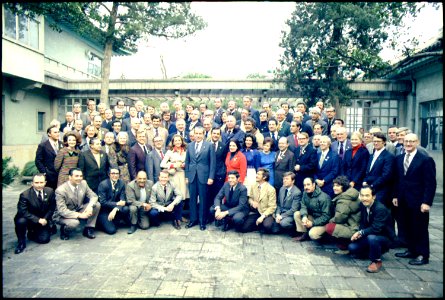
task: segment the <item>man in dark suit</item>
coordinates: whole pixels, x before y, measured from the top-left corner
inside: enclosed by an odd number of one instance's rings
[[[136,133],[137,143],[131,147],[128,156],[128,164],[131,181],[135,179],[138,172],[141,171],[145,171],[145,167],[146,157],[151,149],[153,148],[146,143],[146,135],[144,131],[139,131]]]
[[[173,227],[178,230],[181,229],[182,210],[183,204],[183,197],[179,188],[169,181],[170,176],[167,170],[162,170],[159,175],[159,181],[153,185],[150,197],[150,204],[152,208],[149,212],[150,222],[152,226],[159,226],[162,219],[168,216],[171,219]]]
[[[274,222],[272,226],[272,233],[278,233],[282,231],[288,232],[289,234],[293,234],[295,232],[296,226],[294,218],[294,213],[300,209],[301,205],[301,199],[302,195],[300,190],[294,185],[295,181],[295,174],[291,172],[285,172],[282,179],[283,185],[280,189],[278,194],[277,205]]]
[[[241,114],[238,110],[236,106],[236,102],[233,100],[229,100],[231,101],[228,101],[226,113],[227,113],[227,116],[231,115],[234,116],[236,121],[240,120],[241,118]]]
[[[38,243],[44,244],[50,241],[52,218],[55,208],[55,197],[54,190],[45,186],[46,183],[45,174],[39,173],[34,175],[32,181],[32,187],[26,190],[20,194],[19,201],[17,207],[17,213],[14,219],[15,225],[15,230],[18,240],[18,244],[15,250],[15,255],[23,252],[26,247],[26,232],[28,229],[28,238]]]
[[[283,174],[293,170],[295,164],[294,157],[294,153],[288,149],[288,141],[286,137],[281,137],[278,142],[279,152],[278,150],[275,157],[274,170],[274,186],[276,190],[277,195],[283,184]]]
[[[271,137],[273,140],[274,141],[273,146],[270,150],[271,151],[277,151],[278,149],[278,141],[281,136],[279,135],[278,130],[278,121],[275,119],[273,118],[268,121],[268,125],[269,131],[265,135],[263,134],[265,138],[267,137]]]
[[[186,124],[184,119],[178,119],[175,124],[176,126],[176,131],[170,134],[169,135],[166,142],[166,146],[168,147],[171,141],[171,140],[175,134],[181,135],[186,143],[190,143],[189,133],[186,130]]]
[[[361,214],[361,219],[359,227],[360,230],[354,233],[351,238],[352,243],[349,244],[348,249],[352,255],[359,257],[369,256],[371,263],[367,268],[367,272],[374,273],[379,272],[382,266],[381,255],[388,251],[394,238],[394,232],[392,224],[392,219],[389,210],[381,203],[377,201],[373,189],[369,186],[363,186],[360,191],[359,198],[361,202],[360,206]]]
[[[94,230],[100,209],[100,204],[97,196],[89,187],[87,183],[83,178],[82,170],[78,168],[73,168],[69,170],[69,180],[58,187],[55,192],[56,194],[56,209],[53,216],[54,221],[61,225],[60,232],[60,238],[63,240],[69,240],[69,233],[79,226],[81,220],[85,220],[86,224],[83,231],[83,235],[90,239],[95,239]]]
[[[113,127],[112,126],[113,122],[115,119],[113,115],[113,111],[110,109],[106,109],[105,112],[105,121],[104,119],[100,127],[106,128],[109,132],[113,131]]]
[[[243,99],[243,107],[250,110],[250,117],[251,117],[255,120],[256,124],[260,124],[259,113],[260,112],[252,107],[252,103],[253,99],[252,98],[248,96],[244,96]]]
[[[247,188],[241,183],[239,183],[239,171],[233,170],[228,172],[228,180],[219,191],[214,200],[214,204],[210,208],[210,214],[214,216],[216,225],[220,224],[221,221],[223,226],[222,231],[228,231],[233,225],[238,232],[244,223],[245,219],[249,212],[249,207],[247,201]]]
[[[317,154],[318,167],[314,175],[315,183],[320,187],[322,191],[329,195],[331,199],[335,197],[333,190],[333,180],[338,176],[340,169],[340,160],[337,154],[330,149],[331,139],[327,136],[322,136],[320,140],[320,146],[321,152]]]
[[[317,150],[313,148],[309,141],[309,135],[305,132],[299,132],[298,135],[298,139],[299,145],[295,151],[295,162],[294,171],[296,175],[295,185],[301,190],[305,189],[303,188],[303,182],[306,177],[312,177],[317,169]]]
[[[203,141],[204,135],[204,128],[200,127],[195,127],[195,141],[189,144],[187,148],[185,166],[186,182],[189,186],[190,198],[190,220],[186,227],[190,228],[198,224],[198,219],[199,221],[201,230],[205,230],[206,226],[208,210],[206,212],[207,200],[208,186],[212,185],[215,177],[215,168],[216,164],[215,157],[215,151],[213,145],[209,142]],[[197,202],[199,197],[199,214],[198,211]]]
[[[154,148],[146,155],[145,164],[145,170],[148,175],[148,179],[155,183],[158,181],[159,175],[161,171],[161,169],[160,165],[164,157],[164,152],[162,147],[163,147],[164,142],[161,136],[155,136],[153,139]]]
[[[394,195],[393,203],[399,211],[398,228],[405,231],[406,239],[408,246],[408,250],[404,252],[394,254],[398,257],[413,258],[408,263],[412,265],[422,265],[428,263],[430,254],[428,224],[429,226],[429,212],[432,205],[436,190],[436,169],[434,159],[417,150],[418,144],[418,138],[416,134],[409,133],[405,136],[404,141],[405,154],[397,156],[395,163],[395,175],[397,184]]]
[[[330,135],[331,133],[331,126],[333,125],[336,118],[336,112],[335,108],[331,106],[332,107],[329,107],[325,108],[326,116],[326,120],[325,120],[327,124],[327,135]]]
[[[276,117],[278,122],[278,135],[281,137],[287,137],[290,133],[290,125],[286,120],[285,113],[284,109],[278,109],[276,113]]]
[[[101,116],[100,115],[96,115],[93,119],[93,125],[96,129],[97,135],[97,137],[101,142],[103,146],[104,142],[105,135],[108,131],[108,129],[101,127],[103,121]]]
[[[337,140],[331,143],[331,150],[336,153],[338,154],[338,155],[342,162],[346,151],[352,148],[351,142],[347,137],[347,131],[345,127],[338,127],[336,131],[337,136]]]
[[[226,174],[226,168],[225,161],[228,150],[228,145],[227,145],[221,141],[221,131],[220,127],[216,127],[211,130],[211,143],[215,150],[215,160],[216,164],[215,171],[215,176],[214,181],[212,185],[208,186],[208,198],[207,209],[210,209],[210,206],[212,206],[215,198],[223,186],[225,182]],[[213,221],[214,214],[209,214],[208,222]]]
[[[215,98],[214,103],[214,122],[216,122],[220,127],[223,123],[221,117],[224,110],[222,107],[222,99],[220,98]]]
[[[245,134],[241,129],[235,126],[236,124],[236,120],[234,116],[229,116],[227,117],[226,126],[226,131],[222,133],[222,142],[227,145],[228,145],[231,139],[235,139],[239,141],[242,146]]]
[[[189,131],[189,132],[193,129],[198,126],[202,126],[202,124],[200,120],[200,113],[198,109],[193,109],[189,115],[190,121],[187,126],[187,131]]]
[[[99,183],[106,179],[107,177],[109,166],[109,162],[108,155],[102,151],[100,141],[96,138],[92,138],[89,143],[90,149],[81,153],[79,157],[78,166],[82,171],[84,177],[87,182],[89,187],[97,194],[99,185]]]
[[[54,167],[54,161],[56,156],[59,149],[63,148],[63,144],[59,140],[59,128],[55,126],[52,126],[47,129],[48,140],[38,145],[37,152],[36,150],[35,164],[40,173],[45,174],[47,183],[46,186],[51,188],[55,190],[57,188],[58,174]]]
[[[98,193],[99,200],[101,207],[97,222],[97,226],[103,229],[106,233],[111,235],[116,233],[118,225],[120,220],[124,220],[126,223],[130,223],[130,219],[135,217],[137,213],[137,207],[128,205],[127,206],[125,190],[125,183],[119,178],[120,172],[117,167],[111,167],[109,170],[109,178],[104,180],[99,184]],[[131,227],[127,234],[131,234],[134,232]]]
[[[374,154],[371,155],[368,161],[367,169],[365,177],[363,181],[363,185],[370,185],[375,191],[376,200],[379,201],[389,207],[391,203],[391,190],[393,170],[394,156],[385,149],[386,138],[384,134],[380,132],[375,132],[373,138]]]
[[[284,111],[285,113],[285,119],[287,123],[288,121],[289,125],[293,120],[293,114],[289,112],[289,103],[283,103],[282,102],[281,107]]]
[[[300,123],[299,123],[295,121],[291,121],[290,126],[290,133],[287,137],[288,142],[289,146],[289,150],[293,152],[294,154],[295,155],[297,147],[298,147],[298,134],[300,131]]]
[[[74,116],[73,112],[66,112],[65,117],[65,122],[61,124],[60,129],[61,132],[64,133],[68,131],[74,130]],[[65,129],[66,127],[66,131]]]

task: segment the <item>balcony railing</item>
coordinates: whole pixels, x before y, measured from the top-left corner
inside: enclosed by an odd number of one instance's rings
[[[77,79],[100,79],[100,77],[90,74],[67,65],[49,57],[45,56],[45,72],[49,72],[53,74],[63,78],[76,80]]]

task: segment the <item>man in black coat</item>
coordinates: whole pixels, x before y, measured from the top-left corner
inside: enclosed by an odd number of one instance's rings
[[[101,150],[101,144],[100,140],[96,138],[92,138],[89,143],[90,149],[81,153],[79,156],[78,167],[82,170],[83,176],[91,190],[93,190],[97,195],[98,191],[99,183],[106,179],[107,177],[109,166],[109,160],[107,154]]]
[[[233,224],[237,231],[239,230],[249,212],[249,207],[247,203],[247,188],[241,183],[239,183],[239,174],[237,170],[228,171],[228,182],[225,183],[218,193],[214,200],[214,204],[210,208],[210,214],[215,217],[217,224],[222,221],[223,223],[222,231],[228,231]]]
[[[144,131],[137,131],[136,136],[137,142],[132,146],[128,154],[128,166],[131,180],[135,179],[139,171],[145,171],[146,156],[152,149],[152,147],[146,143],[146,135]]]
[[[309,144],[309,135],[305,132],[299,132],[298,135],[298,139],[299,145],[296,149],[294,153],[294,157],[295,161],[294,171],[296,175],[295,184],[300,190],[304,190],[303,182],[306,177],[313,177],[313,176],[317,169],[317,150],[313,148],[311,144]]]
[[[369,186],[363,186],[360,191],[359,198],[361,202],[360,206],[361,216],[359,231],[355,232],[351,238],[352,243],[347,247],[351,254],[361,257],[368,255],[371,262],[367,269],[367,272],[374,273],[379,272],[382,266],[381,255],[388,251],[395,236],[392,218],[390,212],[383,203],[376,201],[376,196],[373,189]]]
[[[33,176],[32,187],[26,190],[20,194],[19,201],[17,207],[18,211],[14,219],[15,225],[15,229],[18,240],[18,244],[15,250],[15,255],[23,252],[26,247],[26,232],[28,229],[28,238],[38,243],[44,244],[49,242],[52,231],[52,216],[54,212],[56,204],[54,190],[48,187],[45,187],[46,182],[45,175],[40,173]]]
[[[428,224],[429,226],[429,213],[435,194],[437,184],[436,179],[436,169],[434,159],[417,150],[418,142],[417,134],[406,134],[404,141],[405,154],[397,156],[395,164],[395,175],[397,184],[394,195],[393,204],[400,210],[398,222],[398,226],[406,230],[406,240],[408,244],[408,250],[404,252],[395,254],[397,257],[412,258],[408,263],[412,265],[422,265],[428,263],[430,254]]]
[[[276,194],[278,195],[279,191],[283,184],[283,174],[293,170],[295,164],[294,157],[294,153],[288,149],[289,145],[288,146],[288,141],[286,137],[281,137],[278,142],[279,151],[276,152],[274,166],[274,186],[276,190]]]
[[[54,161],[56,156],[59,149],[63,148],[63,144],[59,140],[59,128],[55,126],[52,126],[47,129],[48,140],[38,145],[37,152],[36,150],[35,164],[40,173],[46,174],[46,186],[51,188],[55,190],[57,188],[58,174],[54,167]]]

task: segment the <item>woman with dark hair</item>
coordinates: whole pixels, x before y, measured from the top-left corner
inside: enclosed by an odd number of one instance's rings
[[[351,134],[351,144],[352,148],[347,150],[344,155],[341,170],[341,174],[347,177],[350,182],[350,186],[360,190],[362,185],[363,180],[366,174],[366,170],[368,162],[370,156],[369,152],[362,142],[362,136],[359,132],[355,132]]]
[[[225,182],[229,181],[228,180],[228,172],[234,170],[238,171],[240,175],[239,180],[240,183],[244,183],[247,171],[247,161],[245,155],[240,151],[241,147],[240,142],[236,139],[231,139],[229,143],[229,152],[227,153],[225,162],[226,168],[226,177]]]
[[[117,134],[116,141],[114,145],[110,150],[109,155],[109,162],[111,167],[116,167],[120,170],[120,174],[119,178],[126,184],[130,182],[130,176],[128,166],[128,161],[127,159],[130,148],[128,144],[128,132],[122,131]]]
[[[160,167],[167,170],[170,175],[170,180],[181,192],[183,199],[189,198],[189,194],[188,187],[185,180],[185,168],[186,148],[186,144],[183,137],[179,134],[175,134],[172,138],[169,144],[169,150],[165,154],[163,159],[160,164]]]
[[[259,115],[260,121],[259,125],[258,123],[257,126],[257,127],[263,135],[268,132],[269,132],[268,123],[268,115],[267,111],[263,111],[265,110],[261,111]]]
[[[246,177],[244,181],[244,184],[246,187],[249,194],[251,184],[252,185],[255,185],[256,181],[256,173],[260,165],[260,155],[257,149],[257,144],[255,136],[250,133],[248,133],[244,136],[243,143],[244,146],[241,151],[246,158],[247,164],[247,168]]]
[[[342,254],[347,248],[353,234],[359,230],[359,224],[361,216],[360,208],[359,193],[356,189],[350,186],[350,182],[346,176],[338,176],[333,181],[333,189],[335,196],[332,200],[331,208],[333,209],[333,216],[325,226],[327,234],[338,240],[337,247],[341,250],[336,252]]]
[[[274,146],[274,142],[272,138],[267,136],[264,140],[263,144],[263,148],[260,152],[259,150],[260,158],[260,162],[259,166],[265,168],[269,171],[270,176],[268,181],[273,187],[274,183],[274,168],[275,158],[276,152],[271,150]]]
[[[59,150],[56,157],[54,161],[54,165],[55,169],[58,173],[58,179],[57,186],[59,186],[65,182],[68,181],[69,177],[68,173],[71,168],[77,167],[80,152],[77,148],[79,144],[78,140],[74,132],[69,132],[64,135],[63,140],[65,147]]]

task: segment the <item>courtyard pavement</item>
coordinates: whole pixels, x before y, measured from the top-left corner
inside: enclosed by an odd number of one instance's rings
[[[132,235],[128,235],[126,227],[120,228],[113,237],[96,230],[96,240],[85,239],[79,230],[67,241],[59,240],[59,234],[53,235],[50,244],[41,245],[28,241],[26,250],[18,255],[14,254],[16,239],[13,222],[19,195],[28,186],[17,184],[3,190],[2,204],[3,298],[144,298],[148,297],[165,298],[215,298],[321,297],[325,298],[404,297],[443,297],[443,206],[442,195],[436,197],[430,216],[430,235],[431,255],[429,264],[421,266],[410,266],[407,259],[397,258],[393,254],[403,249],[392,249],[383,256],[383,269],[379,273],[371,274],[365,271],[370,261],[351,258],[347,255],[334,254],[336,247],[330,244],[322,245],[312,241],[295,244],[287,235],[267,235],[257,232],[242,234],[233,231],[223,232],[211,223],[206,231],[200,231],[198,226],[188,229],[175,230],[169,222],[145,231],[139,229]]]

